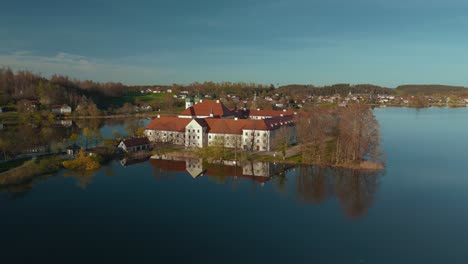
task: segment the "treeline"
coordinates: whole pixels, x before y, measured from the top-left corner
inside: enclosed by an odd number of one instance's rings
[[[173,94],[178,94],[185,90],[191,95],[198,95],[203,96],[208,95],[212,98],[225,98],[229,93],[241,98],[250,98],[255,94],[265,94],[274,90],[274,86],[240,82],[236,83],[226,82],[217,83],[213,82],[195,83],[187,85],[181,85],[175,84],[168,86],[155,85],[131,86],[125,85],[121,83],[109,82],[100,83],[89,80],[81,80],[71,79],[67,76],[55,75],[48,79],[29,71],[14,71],[9,68],[0,68],[0,106],[15,105],[22,100],[36,100],[43,105],[67,104],[75,109],[81,104],[83,105],[82,109],[86,109],[87,106],[95,104],[99,109],[110,108],[115,109],[123,106],[125,102],[120,100],[111,100],[126,95],[140,95],[142,91],[154,91],[159,90],[166,93],[167,89],[171,89]],[[117,105],[113,105],[115,101]]]
[[[209,81],[211,82],[207,82],[199,83],[198,82],[190,84],[186,86],[181,86],[185,89],[190,92],[191,95],[208,95],[214,98],[224,98],[228,95],[232,94],[244,99],[251,98],[256,94],[259,95],[264,95],[275,90],[275,87],[272,85],[266,85],[253,83],[239,82],[220,82],[218,83]]]
[[[309,111],[303,113],[297,124],[298,139],[301,144],[302,162],[311,164],[356,166],[370,168],[378,168],[383,165],[382,154],[380,150],[380,142],[379,125],[372,112],[369,106],[356,103],[344,108],[328,109],[317,107]]]
[[[83,81],[69,78],[68,76],[54,75],[47,79],[37,74],[27,71],[20,71],[14,72],[9,68],[0,68],[0,106],[13,105],[22,100],[38,100],[42,105],[68,104],[74,108],[84,100],[95,103],[99,106],[105,104],[106,99],[110,97],[116,97],[140,90],[138,86],[126,86],[120,83],[110,82],[101,83],[88,80]]]
[[[468,95],[468,89],[464,87],[458,86],[436,85],[401,85],[395,89],[398,93],[402,94],[411,95],[444,95],[453,94],[464,95]]]
[[[330,96],[338,94],[344,96],[350,94],[369,94],[373,95],[382,94],[393,94],[395,93],[394,89],[382,87],[370,84],[359,84],[355,85],[345,84],[335,84],[330,86],[318,87],[311,85],[288,85],[279,87],[276,91],[277,93],[285,95],[301,97],[302,96]]]

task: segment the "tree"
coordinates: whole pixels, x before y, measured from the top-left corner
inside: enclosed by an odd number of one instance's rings
[[[112,132],[112,138],[116,140],[119,139],[121,139],[123,137],[122,134],[118,131],[120,130],[114,129]]]
[[[280,152],[282,155],[282,159],[285,160],[286,158],[286,154],[290,141],[291,134],[288,126],[286,125],[281,127],[276,131],[276,132],[274,136],[273,141],[275,148],[275,150]]]
[[[359,161],[364,161],[368,157],[372,160],[377,160],[381,154],[379,146],[380,146],[380,141],[379,126],[377,121],[373,115],[371,109],[367,106],[359,104],[351,104],[349,107],[342,111],[340,120],[338,124],[339,134],[338,132],[336,151],[336,163],[344,163],[350,161],[354,162]]]
[[[87,111],[88,115],[95,117],[96,116],[100,115],[100,111],[96,105],[92,100],[89,100],[87,106]]]
[[[10,139],[12,137],[5,136],[7,135],[2,134],[2,136],[0,138],[0,149],[3,153],[3,158],[6,162],[7,158],[7,152],[11,147],[12,143]]]
[[[127,120],[125,124],[125,130],[127,133],[127,135],[131,137],[135,137],[144,136],[144,128],[142,131],[143,125],[143,120],[133,119],[131,120]]]

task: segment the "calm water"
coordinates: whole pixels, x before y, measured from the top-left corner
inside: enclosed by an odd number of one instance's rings
[[[55,175],[39,179],[33,183],[0,190],[1,229],[0,250],[2,262],[51,260],[64,262],[165,263],[184,262],[221,263],[468,263],[468,208],[465,203],[468,199],[468,159],[466,153],[468,142],[465,138],[468,133],[468,109],[423,109],[387,108],[374,110],[382,128],[383,146],[387,159],[386,172],[379,174],[366,174],[343,170],[320,169],[311,167],[288,168],[280,165],[206,166],[184,162],[150,161],[124,167],[116,161],[93,175],[78,175],[63,171]]]

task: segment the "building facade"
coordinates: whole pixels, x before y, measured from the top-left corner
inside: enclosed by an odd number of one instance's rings
[[[202,147],[218,145],[252,151],[272,151],[275,147],[275,137],[280,129],[287,130],[284,134],[288,136],[288,144],[296,143],[295,120],[294,112],[272,111],[268,112],[268,116],[261,117],[261,112],[256,112],[255,119],[247,118],[243,119],[235,117],[235,113],[227,108],[218,101],[212,101],[206,100],[192,106],[183,111],[178,117],[164,117],[158,116],[149,123],[145,130],[145,134],[151,142],[157,142],[170,143],[187,147]]]

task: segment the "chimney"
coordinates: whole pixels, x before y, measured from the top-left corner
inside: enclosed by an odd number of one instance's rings
[[[160,115],[157,115],[157,118],[160,118]]]
[[[239,119],[236,117],[233,119],[236,121]]]
[[[281,117],[283,117],[283,114],[280,114]]]
[[[218,100],[216,100],[216,103],[220,103],[220,101]]]
[[[261,109],[259,108],[255,109],[258,111]]]
[[[201,98],[199,102],[202,103],[202,99]]]
[[[286,109],[283,109],[283,112],[286,112]]]

